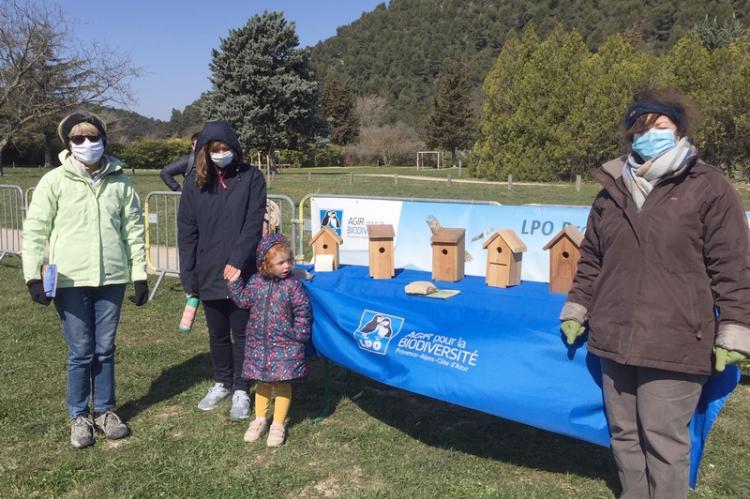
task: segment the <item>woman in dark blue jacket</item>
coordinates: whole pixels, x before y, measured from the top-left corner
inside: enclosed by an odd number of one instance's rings
[[[266,206],[266,190],[264,178],[260,170],[243,162],[241,147],[235,133],[226,121],[208,121],[198,137],[195,149],[195,168],[186,178],[178,212],[178,236],[180,256],[180,276],[185,291],[200,297],[203,303],[210,337],[210,350],[216,383],[199,403],[198,409],[211,410],[232,393],[231,419],[245,419],[250,415],[249,381],[241,377],[248,311],[237,308],[228,296],[227,280],[234,280],[239,274],[245,279],[256,272],[255,250],[260,239]]]

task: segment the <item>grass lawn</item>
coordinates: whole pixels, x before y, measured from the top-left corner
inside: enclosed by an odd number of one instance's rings
[[[275,450],[241,441],[246,425],[228,420],[228,404],[213,412],[201,413],[194,406],[211,384],[206,325],[201,313],[189,335],[176,332],[185,298],[176,279],[168,279],[153,302],[139,309],[125,300],[117,343],[117,381],[119,412],[129,421],[133,435],[116,443],[100,439],[91,449],[77,450],[70,448],[64,399],[66,348],[54,308],[31,304],[17,260],[7,257],[0,264],[0,384],[6,387],[0,394],[0,494],[4,497],[566,497],[613,497],[619,490],[615,466],[608,449],[408,393],[351,374],[349,394],[346,372],[334,367],[332,415],[320,423],[313,423],[323,408],[322,360],[313,359],[310,379],[295,388],[287,445]],[[535,202],[587,205],[598,189],[586,183],[580,193],[572,186],[507,187],[403,180],[353,176],[349,185],[349,170],[319,169],[308,179],[308,171],[284,171],[273,180],[269,192],[288,195],[296,201],[309,192],[490,200],[509,204]],[[701,470],[700,487],[691,498],[747,497],[750,486],[750,380],[746,375],[719,418],[710,437]],[[7,169],[0,182],[31,187],[38,181],[39,172]],[[139,171],[134,177],[140,194],[163,188],[157,175]],[[375,172],[406,174],[406,169],[380,169]],[[746,206],[750,199],[743,188]]]

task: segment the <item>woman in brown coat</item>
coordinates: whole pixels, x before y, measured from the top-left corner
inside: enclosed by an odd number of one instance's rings
[[[604,188],[592,204],[575,282],[560,316],[563,331],[570,345],[588,328],[588,350],[601,359],[603,391],[613,451],[623,491],[621,498],[687,497],[690,456],[689,423],[697,405],[703,384],[711,373],[713,351],[717,370],[750,354],[750,236],[746,215],[737,192],[719,169],[700,161],[686,134],[692,124],[692,104],[674,90],[651,90],[635,101],[626,112],[625,123],[629,154],[609,162],[593,172]]]

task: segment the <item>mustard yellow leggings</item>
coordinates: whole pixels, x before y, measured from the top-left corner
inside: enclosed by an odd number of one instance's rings
[[[274,407],[273,422],[277,424],[283,424],[287,416],[291,402],[292,390],[292,384],[280,382],[272,383],[257,382],[255,396],[255,414],[256,418],[266,417],[270,402],[275,394]]]

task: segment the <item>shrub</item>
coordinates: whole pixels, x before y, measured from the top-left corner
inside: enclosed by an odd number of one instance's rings
[[[164,140],[144,140],[128,144],[122,147],[119,153],[119,157],[125,161],[128,167],[138,169],[159,169],[172,162],[182,155],[187,154],[191,151],[191,145],[189,140],[181,139],[166,139]]]
[[[332,144],[326,144],[322,145],[309,145],[300,150],[292,149],[285,149],[278,152],[275,159],[277,164],[288,164],[293,168],[297,168],[319,166],[342,166],[344,157],[343,148]]]

